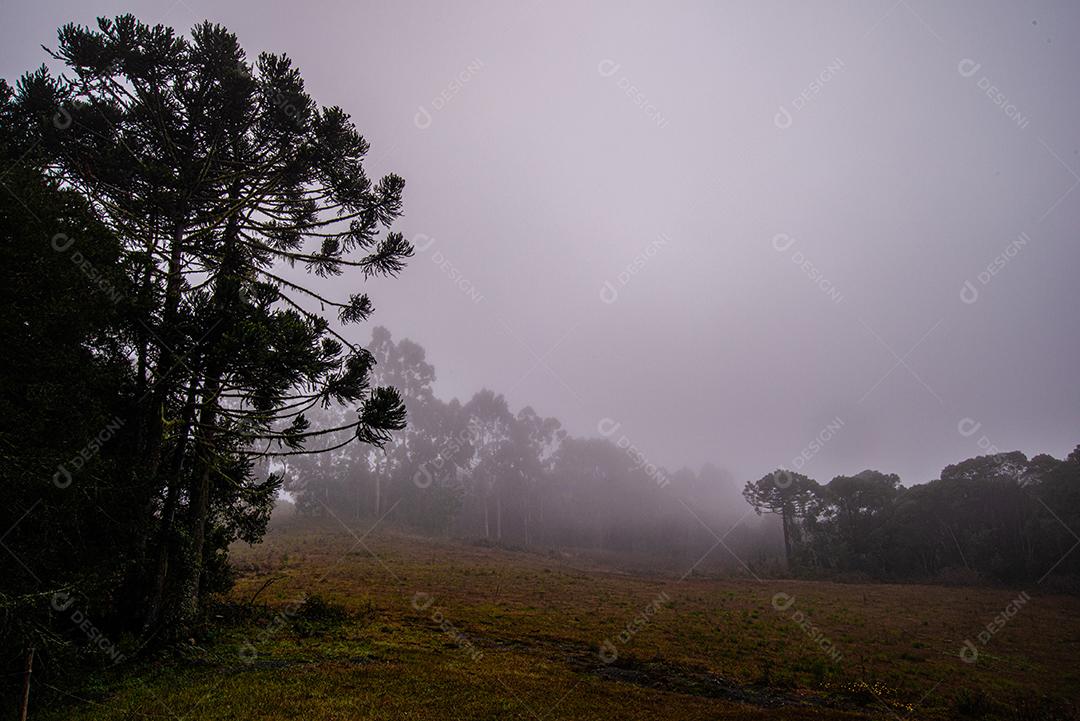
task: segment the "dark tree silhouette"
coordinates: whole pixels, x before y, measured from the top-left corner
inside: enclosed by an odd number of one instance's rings
[[[43,69],[23,77],[4,111],[19,119],[32,154],[49,181],[79,194],[120,247],[116,264],[130,284],[131,333],[115,339],[133,361],[133,409],[130,420],[136,459],[129,467],[132,504],[140,508],[126,585],[127,607],[147,630],[164,621],[176,633],[194,621],[209,594],[223,583],[222,550],[234,539],[260,536],[281,478],[254,476],[257,459],[321,450],[318,437],[347,430],[346,440],[379,446],[404,427],[405,409],[395,389],[371,384],[372,354],[347,340],[323,311],[332,308],[340,325],[366,320],[373,306],[365,293],[337,301],[313,291],[291,267],[300,264],[307,273],[325,277],[351,271],[363,278],[399,273],[413,248],[399,233],[385,232],[401,211],[402,179],[392,174],[372,183],[362,167],[369,146],[340,107],[319,107],[305,91],[303,80],[286,56],[265,53],[249,63],[234,34],[205,22],[186,38],[163,26],[146,26],[130,16],[98,21],[97,29],[64,25],[54,55],[67,69],[58,79]],[[314,407],[349,403],[357,410],[340,428],[312,429],[305,413]]]

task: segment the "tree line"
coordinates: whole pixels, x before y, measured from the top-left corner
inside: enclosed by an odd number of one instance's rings
[[[735,514],[748,512],[731,477],[713,465],[670,472],[651,463],[645,455],[613,430],[614,420],[597,424],[606,437],[576,438],[566,433],[558,419],[544,417],[528,406],[514,413],[503,395],[484,388],[466,401],[443,401],[432,391],[436,376],[422,346],[406,338],[395,342],[387,328],[377,327],[368,346],[377,362],[372,373],[378,382],[398,388],[408,410],[409,425],[382,448],[352,446],[331,453],[282,461],[285,489],[294,497],[299,513],[337,516],[341,521],[384,517],[425,533],[470,538],[511,547],[599,549],[619,553],[683,560],[715,543],[709,528],[728,530]],[[683,504],[690,504],[704,524],[689,514]],[[330,414],[319,423],[332,426],[337,422]]]
[[[597,424],[598,437],[576,438],[566,433],[557,419],[540,417],[530,406],[513,413],[502,395],[483,389],[466,402],[440,400],[434,393],[435,372],[422,347],[406,338],[395,343],[388,329],[375,328],[369,347],[377,360],[374,376],[401,390],[411,425],[383,448],[354,446],[329,454],[287,460],[282,469],[286,490],[293,495],[300,513],[337,516],[339,520],[388,518],[426,533],[472,538],[511,547],[596,549],[687,568],[721,538],[730,549],[720,553],[721,569],[745,573],[912,580],[1031,582],[1045,575],[1075,576],[1080,569],[1080,555],[1070,555],[1080,523],[1080,447],[1062,461],[1043,454],[1029,459],[1019,451],[975,457],[945,468],[933,482],[905,487],[897,475],[868,470],[821,484],[801,474],[781,468],[739,488],[729,474],[712,465],[673,471],[654,465],[606,419]],[[772,516],[774,523],[755,524],[747,513]]]
[[[984,578],[1010,584],[1040,582],[1052,575],[1076,579],[1080,572],[1080,554],[1072,553],[1080,543],[1074,529],[1080,528],[1080,445],[1063,460],[1042,453],[1031,458],[1018,451],[979,456],[945,467],[937,480],[904,488],[897,475],[868,470],[851,476],[837,476],[825,485],[796,472],[780,469],[744,486],[744,497],[758,512],[777,514],[782,529],[786,561],[790,569],[806,573],[851,572],[884,579],[930,579],[948,575],[957,580]]]

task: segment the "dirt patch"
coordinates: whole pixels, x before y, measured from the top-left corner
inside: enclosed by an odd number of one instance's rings
[[[560,661],[579,673],[589,674],[607,680],[616,681],[668,692],[739,702],[766,708],[798,706],[817,707],[866,712],[871,710],[866,706],[845,700],[806,693],[793,693],[766,687],[740,685],[704,670],[682,666],[660,659],[644,661],[629,657],[621,657],[608,664],[601,659],[597,648],[585,644],[549,637],[538,637],[534,639],[499,639],[474,637],[473,642],[480,646],[541,654],[550,659]]]

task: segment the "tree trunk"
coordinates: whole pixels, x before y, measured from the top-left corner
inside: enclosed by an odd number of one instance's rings
[[[194,375],[190,380],[181,422],[180,438],[174,451],[168,475],[169,483],[157,541],[157,560],[152,592],[144,619],[144,630],[152,627],[161,617],[165,601],[170,559],[176,555],[177,551],[174,530],[179,493],[183,478],[184,461],[187,453],[187,447],[192,431],[196,408],[195,404],[198,385],[198,375]]]
[[[164,411],[170,388],[166,378],[178,359],[171,358],[169,349],[176,346],[175,334],[181,294],[184,224],[182,218],[175,220],[170,247],[161,332],[165,339],[154,365],[152,382],[146,390],[147,350],[144,344],[139,350],[140,395],[137,409],[136,442],[137,462],[133,465],[132,482],[144,511],[142,517],[148,521],[139,529],[135,539],[135,569],[129,578],[124,596],[133,606],[132,610],[136,619],[146,598],[145,589],[149,581],[145,571],[149,547],[156,530],[153,520],[159,489],[157,481],[162,458],[164,439]],[[149,288],[149,269],[143,295]],[[149,343],[144,335],[141,342]]]
[[[792,566],[792,557],[790,532],[791,512],[789,504],[785,504],[782,509],[782,524],[785,554],[785,565],[789,571]]]
[[[381,517],[381,475],[376,473],[375,478],[375,518]]]
[[[206,332],[203,355],[206,369],[197,428],[203,458],[190,494],[189,525],[193,538],[189,558],[189,570],[186,590],[182,603],[181,624],[186,625],[195,619],[201,607],[201,576],[208,518],[210,491],[210,476],[216,461],[213,428],[217,420],[216,411],[228,360],[222,357],[217,347],[225,336],[239,305],[240,283],[238,279],[241,263],[238,246],[239,240],[239,218],[235,212],[228,218],[222,237],[223,245],[221,264],[215,277],[213,302],[214,312],[209,319],[212,324]],[[235,205],[241,194],[241,179],[237,176],[229,190],[230,203]]]
[[[189,528],[192,534],[186,586],[183,596],[180,620],[182,625],[190,624],[197,617],[201,603],[201,577],[209,507],[210,487],[210,478],[215,460],[212,428],[216,419],[217,396],[220,385],[221,370],[215,370],[206,380],[202,397],[203,408],[200,414],[199,425],[203,434],[199,444],[204,454],[190,491]]]
[[[33,660],[35,650],[32,645],[27,654],[25,663],[24,676],[23,692],[20,710],[20,721],[26,721],[27,719],[30,689],[30,684]]]

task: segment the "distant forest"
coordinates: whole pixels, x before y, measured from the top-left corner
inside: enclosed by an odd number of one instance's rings
[[[386,328],[376,328],[369,348],[377,361],[372,374],[378,384],[398,388],[408,410],[409,425],[382,448],[352,444],[332,452],[284,461],[284,488],[295,497],[298,512],[347,519],[384,517],[426,533],[471,538],[511,547],[593,549],[689,567],[721,539],[728,549],[715,551],[727,568],[760,575],[780,573],[894,580],[989,580],[1011,583],[1034,581],[1048,575],[1075,575],[1080,569],[1075,559],[1062,557],[1079,541],[1069,529],[1080,527],[1080,447],[1063,461],[1043,454],[1030,459],[1018,451],[972,458],[944,468],[938,480],[905,488],[897,475],[868,470],[822,483],[781,468],[741,487],[717,466],[672,471],[656,466],[607,419],[598,424],[599,437],[571,438],[556,419],[540,417],[530,406],[513,413],[503,396],[483,389],[466,402],[439,400],[432,391],[436,375],[421,346],[407,339],[395,342]],[[327,412],[316,425],[332,427],[342,420]],[[753,523],[754,512],[775,515],[775,523]]]

